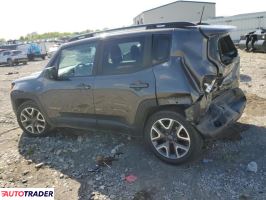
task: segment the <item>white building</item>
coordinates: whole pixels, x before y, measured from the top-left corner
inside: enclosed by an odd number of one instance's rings
[[[255,13],[242,14],[226,17],[218,17],[213,19],[209,19],[205,21],[206,23],[220,25],[230,25],[235,26],[238,28],[236,30],[231,33],[232,40],[236,41],[240,39],[240,36],[253,31],[258,28],[262,28],[266,29],[266,12],[259,12]]]
[[[243,14],[225,17],[216,17],[215,12],[215,3],[209,2],[185,1],[180,1],[175,2],[160,6],[143,12],[134,18],[134,25],[155,23],[168,22],[184,21],[196,23],[199,22],[203,8],[205,6],[204,12],[202,17],[202,21],[206,23],[218,25],[232,25],[238,27],[235,31],[231,33],[231,36],[234,41],[238,41],[240,38],[240,36],[253,31],[258,28],[262,28],[266,29],[266,12],[262,12]]]
[[[216,16],[215,13],[215,3],[209,2],[186,1],[177,1],[172,3],[171,3],[145,11],[140,14],[134,18],[134,25],[145,24],[155,23],[166,22],[185,21],[190,22],[199,22],[203,8],[204,6],[204,13],[202,17],[202,20],[206,20],[210,18],[214,18]]]

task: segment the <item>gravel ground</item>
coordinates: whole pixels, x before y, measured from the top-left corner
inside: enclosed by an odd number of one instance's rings
[[[24,135],[18,127],[15,117],[12,111],[9,96],[11,81],[19,77],[41,70],[47,61],[41,61],[30,62],[27,66],[9,67],[0,66],[0,103],[1,107],[0,118],[0,187],[55,187],[56,199],[123,199],[146,200],[153,199],[241,199],[266,199],[266,104],[266,54],[254,53],[247,53],[240,51],[241,59],[241,87],[247,95],[248,103],[243,116],[239,122],[226,131],[226,137],[213,141],[208,141],[204,147],[204,151],[201,157],[195,162],[178,166],[167,165],[156,158],[143,144],[142,140],[119,132],[98,130],[84,131],[65,129],[57,130],[48,137],[40,138],[30,138]],[[130,183],[126,179],[129,175],[138,178]],[[18,72],[10,75],[5,75],[9,72]],[[110,158],[115,154],[115,160]],[[96,168],[97,163],[102,166]]]

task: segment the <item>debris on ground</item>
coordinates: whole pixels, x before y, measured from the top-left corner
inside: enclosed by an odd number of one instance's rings
[[[136,193],[135,194],[133,198],[133,200],[151,200],[152,198],[149,192],[145,190],[142,190]]]
[[[27,183],[27,181],[28,180],[24,179],[21,181],[23,184]]]
[[[102,155],[98,155],[97,157],[96,155],[96,162],[98,166],[106,166],[110,168],[110,165],[112,165],[112,162],[117,160],[116,158],[112,156],[108,156],[106,157]]]
[[[19,72],[9,72],[4,75],[8,75],[19,74]]]
[[[99,165],[94,166],[96,167],[90,168],[89,167],[88,172],[99,172],[100,170],[100,169]]]
[[[128,183],[132,183],[136,181],[137,180],[137,176],[133,175],[127,175],[129,176],[125,176],[125,179]]]
[[[39,169],[45,164],[42,162],[40,163],[35,165],[35,168]]]
[[[29,174],[30,171],[28,170],[25,171],[21,174],[24,176],[28,174]]]
[[[253,161],[251,162],[247,165],[247,171],[256,173],[258,169],[257,163]]]
[[[122,143],[116,146],[111,150],[111,154],[113,155],[117,155],[115,154],[119,153],[119,149],[125,145]]]
[[[33,161],[31,160],[26,160],[27,164],[29,165],[33,163]]]

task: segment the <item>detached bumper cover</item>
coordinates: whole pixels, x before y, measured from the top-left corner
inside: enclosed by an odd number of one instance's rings
[[[214,99],[213,100],[208,110],[203,117],[196,126],[196,129],[206,138],[214,138],[222,134],[222,131],[226,128],[231,124],[237,121],[241,116],[246,105],[246,98],[243,92],[240,88],[235,88],[226,91]]]

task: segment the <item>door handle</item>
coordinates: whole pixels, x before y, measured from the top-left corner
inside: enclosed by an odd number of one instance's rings
[[[91,89],[91,86],[84,83],[80,83],[82,84],[77,85],[77,88],[84,89]]]
[[[130,88],[136,89],[147,88],[149,87],[149,84],[147,83],[131,83],[130,86]]]

